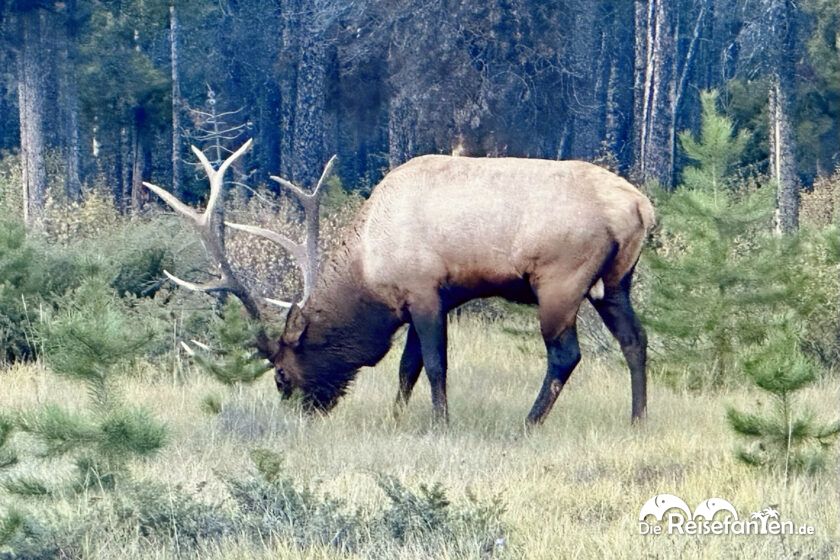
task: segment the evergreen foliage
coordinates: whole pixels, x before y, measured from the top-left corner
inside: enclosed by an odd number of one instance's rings
[[[65,292],[79,285],[82,278],[98,272],[97,265],[79,260],[70,255],[52,251],[28,239],[22,223],[0,219],[0,363],[32,358],[36,352],[33,328],[38,319],[36,311],[42,304],[52,308]]]
[[[221,317],[217,317],[212,324],[213,348],[203,345],[194,352],[193,357],[202,369],[218,381],[227,386],[252,383],[268,371],[271,366],[264,358],[254,352],[254,342],[258,326],[246,316],[241,304],[236,300],[231,298],[225,302]]]
[[[769,326],[755,317],[771,320],[775,311],[784,307],[794,288],[787,269],[782,265],[794,241],[772,238],[764,233],[768,230],[773,201],[769,189],[736,189],[731,180],[731,166],[739,157],[745,142],[743,135],[733,133],[731,121],[716,111],[716,95],[708,92],[704,97],[704,119],[700,139],[693,138],[687,131],[681,135],[681,143],[696,165],[685,170],[685,183],[673,193],[657,193],[661,227],[656,251],[650,253],[647,261],[652,273],[653,284],[645,315],[646,324],[658,335],[668,351],[667,372],[688,372],[688,386],[720,385],[737,367],[739,348],[762,341]]]
[[[802,353],[798,338],[793,329],[789,327],[775,331],[745,364],[746,372],[757,387],[770,397],[771,401],[758,412],[743,412],[733,407],[728,407],[727,416],[730,425],[735,432],[752,443],[747,447],[738,449],[737,457],[748,465],[765,467],[783,472],[786,480],[794,472],[812,473],[824,465],[826,452],[840,433],[840,421],[829,424],[821,424],[807,408],[799,410],[796,397],[797,392],[813,383],[816,378],[816,366]]]
[[[684,153],[694,163],[683,170],[682,184],[684,188],[710,192],[715,195],[723,189],[732,187],[730,180],[735,165],[739,163],[748,141],[748,133],[743,130],[735,132],[733,122],[718,110],[718,93],[714,91],[706,91],[701,93],[702,114],[699,138],[695,138],[691,132],[685,130],[679,135],[680,145]]]
[[[118,298],[101,278],[94,278],[86,281],[68,296],[61,311],[41,325],[40,333],[47,363],[53,372],[84,384],[90,397],[87,410],[80,411],[53,404],[18,414],[13,424],[8,421],[2,423],[0,431],[6,435],[13,427],[38,443],[37,459],[49,461],[64,458],[75,466],[79,478],[70,489],[79,489],[87,487],[112,488],[117,478],[127,473],[127,464],[130,459],[151,456],[166,443],[166,429],[145,411],[124,405],[113,389],[113,377],[120,374],[131,362],[143,354],[152,334],[132,314],[125,301]],[[50,494],[52,490],[44,483],[32,477],[5,478],[3,486],[9,493],[29,496]]]

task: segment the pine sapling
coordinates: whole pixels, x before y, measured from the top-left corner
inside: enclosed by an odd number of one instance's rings
[[[686,132],[680,137],[684,152],[696,163],[685,170],[682,185],[672,193],[659,193],[660,226],[657,249],[647,254],[652,287],[643,320],[668,351],[663,361],[667,372],[680,372],[677,380],[695,388],[724,385],[732,380],[737,372],[742,348],[761,343],[776,316],[789,310],[792,295],[799,287],[786,264],[791,258],[797,238],[778,240],[769,234],[773,203],[773,188],[738,189],[732,179],[732,169],[744,147],[744,135],[734,133],[731,121],[716,110],[714,93],[703,95],[704,110],[701,135],[696,139]]]
[[[801,472],[812,474],[824,465],[826,452],[840,433],[840,420],[830,424],[820,423],[812,411],[799,406],[796,396],[798,391],[814,383],[816,376],[816,367],[802,352],[797,334],[789,326],[774,333],[744,365],[746,372],[758,388],[770,397],[770,403],[757,412],[743,412],[729,406],[726,416],[733,431],[751,443],[737,450],[737,457],[746,464],[783,472],[786,483],[792,473]]]
[[[70,489],[78,490],[90,487],[108,489],[113,487],[117,478],[126,474],[129,459],[147,457],[157,452],[166,443],[166,429],[145,410],[126,405],[114,386],[114,379],[144,352],[151,339],[151,334],[104,280],[95,278],[87,281],[69,296],[62,310],[43,324],[40,333],[46,361],[53,373],[83,383],[89,396],[86,409],[77,410],[54,404],[19,413],[14,420],[14,428],[32,438],[38,445],[37,460],[65,459],[76,467],[78,478]],[[43,495],[51,493],[50,484],[36,479],[6,478],[2,484],[8,492],[20,495]]]
[[[271,369],[271,364],[253,349],[258,326],[246,316],[240,303],[232,299],[228,299],[223,308],[221,317],[217,317],[212,326],[213,346],[193,341],[192,345],[184,344],[185,348],[202,370],[227,387],[235,387],[253,383]],[[212,414],[218,414],[224,406],[218,395],[206,395],[202,402],[202,409]]]

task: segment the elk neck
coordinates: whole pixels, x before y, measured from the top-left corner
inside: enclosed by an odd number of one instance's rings
[[[318,282],[306,305],[304,314],[307,320],[307,330],[303,345],[314,363],[311,372],[316,376],[345,377],[348,384],[361,366],[374,366],[386,355],[391,346],[392,336],[404,321],[387,305],[375,297],[365,286],[361,278],[361,268],[354,245],[344,245],[325,265]],[[337,381],[332,379],[320,379],[321,382]]]

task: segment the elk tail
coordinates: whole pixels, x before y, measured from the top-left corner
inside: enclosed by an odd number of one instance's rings
[[[600,300],[604,298],[605,292],[605,288],[604,283],[602,278],[599,278],[592,286],[589,291],[589,297],[593,300]]]

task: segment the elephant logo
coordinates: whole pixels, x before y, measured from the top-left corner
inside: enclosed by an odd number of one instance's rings
[[[738,515],[736,510],[730,502],[724,499],[715,497],[707,499],[699,503],[695,509],[693,519],[697,520],[699,516],[709,521],[712,521],[717,513],[721,511],[729,512],[734,520],[738,520]]]
[[[682,511],[686,520],[692,519],[691,511],[686,503],[679,497],[669,494],[659,494],[649,499],[641,508],[639,516],[639,521],[645,521],[648,515],[653,515],[656,521],[661,521],[667,511],[674,509],[678,509]]]

